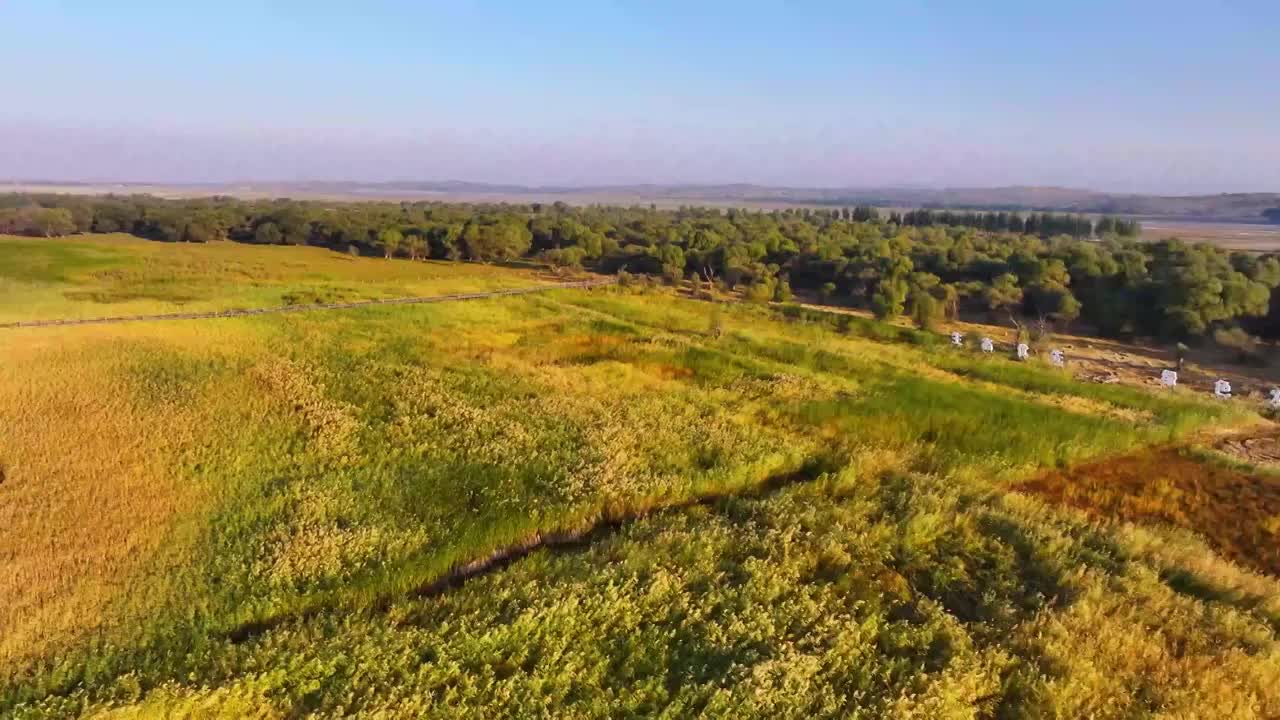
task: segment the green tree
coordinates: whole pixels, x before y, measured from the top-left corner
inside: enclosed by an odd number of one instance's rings
[[[746,299],[752,302],[762,303],[766,303],[774,298],[776,293],[776,282],[775,278],[766,276],[755,279],[747,288],[745,294]]]
[[[44,237],[52,237],[70,234],[75,231],[75,222],[71,212],[63,208],[37,208],[31,213],[29,223],[34,233]]]
[[[1023,298],[1023,292],[1018,283],[1018,278],[1009,272],[995,278],[991,285],[986,288],[984,298],[989,309],[993,311],[1009,310],[1021,305]]]
[[[580,247],[568,247],[566,248],[552,248],[544,251],[539,255],[543,260],[554,267],[571,268],[581,268],[585,255],[585,251]]]
[[[294,245],[302,245],[307,243],[311,240],[312,232],[311,210],[306,206],[290,205],[273,214],[273,220],[280,229],[283,236],[282,240],[285,244]]]
[[[379,232],[378,237],[378,244],[383,249],[385,258],[390,259],[397,253],[404,241],[404,237],[401,231],[395,228],[386,228]]]
[[[944,283],[939,285],[934,289],[933,294],[938,301],[943,315],[946,319],[954,321],[959,319],[960,301],[960,292],[956,285],[948,283]]]
[[[95,206],[92,230],[101,233],[124,232],[135,232],[137,225],[141,218],[141,214],[137,206],[131,203],[113,200],[104,202]]]
[[[408,255],[410,260],[416,260],[425,256],[427,249],[426,239],[421,235],[414,233],[404,237],[402,245]]]
[[[203,207],[187,215],[185,223],[179,222],[182,227],[180,238],[183,242],[204,243],[225,240],[229,222],[226,216],[216,208]]]
[[[941,305],[937,300],[928,290],[918,287],[914,287],[909,291],[908,300],[908,310],[914,324],[922,330],[934,330],[943,315]]]
[[[910,258],[901,253],[902,246],[910,241],[900,239],[897,244],[890,242],[878,243],[876,248],[866,248],[875,254],[875,288],[871,295],[871,309],[877,318],[883,320],[899,316],[904,312],[904,305],[910,289],[910,279],[913,268],[913,264]]]
[[[1040,315],[1065,324],[1072,322],[1079,316],[1081,307],[1079,302],[1065,286],[1054,283],[1039,283],[1028,288],[1027,292],[1032,311]]]
[[[499,219],[477,219],[468,224],[463,232],[461,240],[467,256],[471,260],[483,262],[505,261],[520,257],[531,248],[532,235],[525,224],[508,218]]]
[[[794,296],[789,280],[785,278],[779,278],[776,284],[774,296],[774,300],[781,303],[788,303],[792,301]]]
[[[279,227],[273,222],[266,222],[259,225],[254,232],[254,241],[261,244],[281,244],[284,236]]]

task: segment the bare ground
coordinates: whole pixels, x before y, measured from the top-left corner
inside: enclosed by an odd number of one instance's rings
[[[1219,441],[1215,447],[1219,451],[1249,464],[1280,468],[1280,428],[1262,434],[1236,437],[1227,437]]]

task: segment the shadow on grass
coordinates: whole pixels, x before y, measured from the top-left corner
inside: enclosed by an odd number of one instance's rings
[[[1264,620],[1276,633],[1280,635],[1280,613],[1271,612],[1264,607],[1268,599],[1229,588],[1225,588],[1203,578],[1191,571],[1181,568],[1164,568],[1160,574],[1161,580],[1169,587],[1179,593],[1205,601],[1223,604],[1242,611],[1253,613]]]
[[[384,612],[395,601],[405,596],[421,598],[432,597],[456,588],[475,578],[501,571],[515,562],[539,550],[562,552],[578,551],[613,535],[629,524],[653,516],[684,511],[696,506],[710,506],[729,500],[767,497],[789,486],[811,482],[836,468],[830,458],[814,457],[805,462],[798,470],[771,476],[752,486],[723,491],[698,493],[676,501],[652,507],[608,509],[599,514],[596,520],[580,526],[536,532],[517,542],[495,549],[490,553],[455,567],[444,575],[420,585],[406,593],[394,592],[379,592],[372,603],[356,610]],[[330,603],[320,603],[297,610],[242,624],[221,635],[233,643],[247,642],[275,628],[291,622],[301,622],[333,609]]]

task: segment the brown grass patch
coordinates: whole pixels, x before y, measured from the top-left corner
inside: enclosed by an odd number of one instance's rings
[[[683,380],[693,377],[695,373],[691,368],[668,363],[654,362],[643,364],[644,369],[651,374],[663,380]]]
[[[613,359],[623,351],[630,343],[628,338],[611,335],[580,334],[566,336],[555,343],[563,361],[573,363],[592,362],[601,359]]]
[[[1070,470],[1051,473],[1017,486],[1016,490],[1039,495],[1060,504],[1078,508],[1101,518],[1138,522],[1167,523],[1199,533],[1223,555],[1246,566],[1280,576],[1280,478],[1248,474],[1197,460],[1170,447],[1085,465]]]

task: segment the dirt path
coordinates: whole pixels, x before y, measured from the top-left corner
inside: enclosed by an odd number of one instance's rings
[[[1280,428],[1273,428],[1266,432],[1249,436],[1237,437],[1228,437],[1215,444],[1216,449],[1245,462],[1256,465],[1280,467]]]
[[[250,316],[255,315],[348,309],[372,306],[421,304],[469,300],[543,292],[556,289],[586,289],[614,284],[615,278],[558,283],[490,292],[368,300],[342,303],[307,304],[219,311],[171,313],[131,316],[6,322],[0,324],[0,329],[30,328],[120,323],[145,321],[206,319]]]

